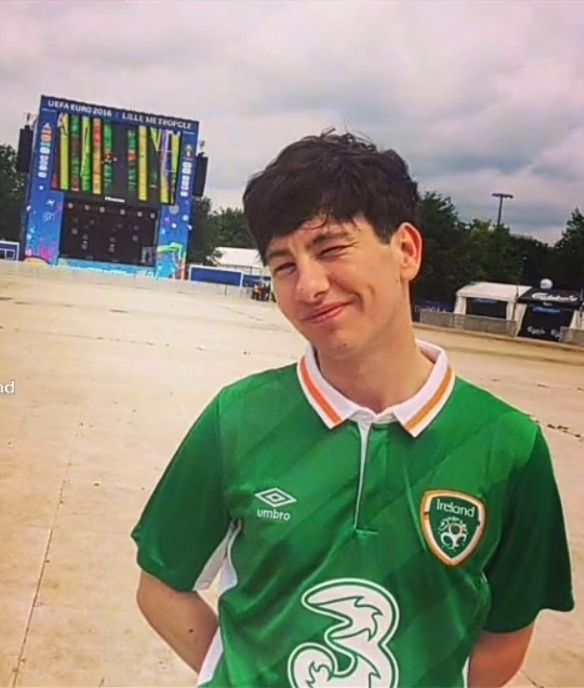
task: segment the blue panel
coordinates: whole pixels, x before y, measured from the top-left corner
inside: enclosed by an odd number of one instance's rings
[[[270,282],[264,277],[256,275],[244,274],[243,277],[243,282],[242,286],[244,287],[251,288],[257,285],[266,283],[267,284]]]
[[[192,208],[193,200],[193,187],[195,172],[195,160],[197,140],[197,134],[191,132],[183,134],[175,205],[161,207],[156,266],[156,276],[181,279],[184,274]]]
[[[29,179],[29,183],[25,233],[25,260],[40,261],[50,264],[56,264],[60,241],[64,194],[60,191],[52,191],[50,178],[57,142],[57,111],[47,112],[41,111],[36,126],[35,147]]]
[[[240,286],[241,283],[242,273],[238,271],[215,269],[200,267],[193,267],[190,271],[189,279],[193,281],[197,281],[209,283],[214,283],[227,285]]]

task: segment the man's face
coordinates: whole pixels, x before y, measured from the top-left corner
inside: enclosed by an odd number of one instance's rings
[[[387,341],[395,328],[409,323],[409,284],[420,268],[422,242],[419,232],[409,224],[400,225],[389,243],[383,243],[366,220],[360,215],[351,222],[342,223],[330,222],[323,224],[322,217],[311,220],[290,235],[274,238],[267,248],[267,262],[272,274],[275,293],[280,309],[297,330],[322,354],[339,359],[366,352],[376,345]]]

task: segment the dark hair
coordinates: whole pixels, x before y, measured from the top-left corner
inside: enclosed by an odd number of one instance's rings
[[[264,261],[269,242],[275,237],[290,234],[307,221],[321,215],[328,221],[346,222],[362,214],[382,241],[388,241],[399,226],[405,221],[416,225],[419,200],[417,185],[410,177],[406,163],[394,150],[380,151],[372,142],[349,133],[336,134],[329,130],[317,136],[308,136],[287,146],[264,170],[251,178],[246,187],[243,197],[243,207],[249,230]]]

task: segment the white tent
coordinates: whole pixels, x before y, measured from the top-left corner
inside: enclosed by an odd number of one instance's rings
[[[217,267],[242,271],[248,274],[269,276],[269,271],[263,264],[259,252],[254,249],[227,247],[218,247],[217,250],[221,255],[217,260]]]
[[[516,303],[518,299],[531,288],[529,286],[489,282],[474,282],[458,290],[456,296],[455,313],[463,314],[467,314],[468,299],[482,299],[503,302],[506,304],[506,320],[514,320],[521,323],[525,310],[526,306]]]

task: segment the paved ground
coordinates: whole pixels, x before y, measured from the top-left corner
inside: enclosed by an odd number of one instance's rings
[[[294,361],[304,346],[271,305],[230,297],[202,295],[186,287],[176,288],[91,284],[75,279],[54,278],[44,269],[35,277],[0,270],[0,385],[14,380],[14,393],[0,396],[0,686],[193,686],[195,678],[149,630],[135,609],[134,594],[137,575],[129,533],[152,487],[196,414],[220,386],[257,370]],[[577,598],[584,589],[584,440],[584,352],[427,330],[419,334],[448,348],[458,373],[486,387],[540,420],[554,452],[557,475],[565,503],[575,570]],[[584,686],[584,615],[581,609],[569,615],[544,613],[525,669],[516,686]]]

